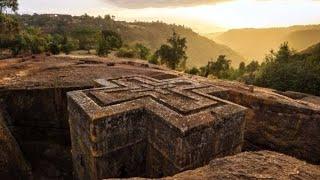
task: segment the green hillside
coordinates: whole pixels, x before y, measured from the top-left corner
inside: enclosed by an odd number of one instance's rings
[[[220,55],[226,55],[228,59],[232,59],[233,65],[237,66],[244,58],[231,49],[224,45],[218,44],[213,41],[194,32],[190,29],[183,26],[174,25],[170,25],[160,22],[155,22],[149,23],[139,22],[129,23],[121,21],[115,21],[110,16],[94,18],[86,15],[82,16],[58,15],[38,15],[23,15],[19,17],[20,20],[24,26],[32,26],[39,27],[44,31],[48,33],[52,33],[67,34],[73,32],[75,29],[83,27],[89,27],[97,30],[106,29],[118,32],[127,44],[133,44],[139,42],[144,44],[153,50],[155,50],[168,39],[174,30],[179,34],[187,38],[188,44],[187,56],[189,57],[187,62],[189,66],[204,66],[210,59],[215,59]]]

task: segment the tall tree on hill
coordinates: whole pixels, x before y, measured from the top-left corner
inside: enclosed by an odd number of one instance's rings
[[[167,40],[168,44],[163,44],[157,52],[161,60],[161,64],[162,63],[166,64],[169,68],[174,69],[176,69],[181,63],[186,61],[187,57],[186,52],[187,46],[187,42],[186,38],[183,38],[174,31],[171,37]]]

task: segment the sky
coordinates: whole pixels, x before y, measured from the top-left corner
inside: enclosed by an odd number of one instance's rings
[[[35,13],[53,13],[62,14],[81,15],[85,13],[94,16],[110,14],[115,16],[116,20],[135,21],[161,21],[172,24],[173,23],[187,26],[202,34],[223,31],[235,28],[253,28],[276,27],[284,27],[294,25],[320,24],[320,0],[18,0],[20,4],[18,13],[26,13],[30,14]]]

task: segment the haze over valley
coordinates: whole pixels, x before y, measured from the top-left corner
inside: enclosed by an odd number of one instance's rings
[[[319,42],[320,42],[320,25],[297,25],[292,27],[266,28],[256,29],[254,28],[236,29],[229,30],[225,32],[207,34],[206,36],[211,39],[219,43],[224,44],[242,55],[246,59],[262,61],[267,54],[268,54],[270,50],[276,50],[281,43],[288,42],[290,47],[297,51],[303,50]]]

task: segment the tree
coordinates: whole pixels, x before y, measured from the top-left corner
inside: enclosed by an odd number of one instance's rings
[[[93,48],[96,41],[97,31],[94,29],[87,27],[79,27],[72,33],[73,35],[73,37],[79,41],[79,48],[83,50],[87,50],[88,52],[89,55],[90,53],[90,49],[92,49]],[[88,18],[87,16],[83,16],[83,18]]]
[[[97,55],[102,56],[108,55],[110,52],[111,48],[107,41],[106,42],[103,38],[99,38],[98,41],[97,50],[96,48]]]
[[[38,54],[42,53],[46,49],[47,43],[47,41],[42,33],[42,32],[40,29],[36,28],[28,28],[24,33],[24,37],[27,43],[28,47],[28,48],[32,54]]]
[[[61,46],[63,39],[63,37],[57,34],[56,34],[52,36],[50,35],[49,34],[48,41],[48,50],[53,54],[59,54],[61,50]]]
[[[267,87],[283,91],[289,91],[287,90],[309,93],[316,95],[320,95],[320,63],[318,58],[314,56],[310,55],[300,54],[295,53],[295,51],[290,49],[287,43],[282,44],[277,52],[272,52],[265,58],[265,62],[258,71],[254,83],[259,86]]]
[[[281,62],[285,62],[289,61],[291,56],[295,53],[294,52],[293,50],[290,50],[288,43],[289,42],[284,42],[284,43],[280,45],[279,51],[275,54],[274,53],[275,57],[275,60]]]
[[[225,79],[235,79],[237,74],[235,70],[230,66],[231,62],[230,60],[226,59],[226,56],[224,55],[220,55],[217,59],[216,61],[209,61],[207,65],[203,67],[201,67],[199,71],[199,75],[206,77],[207,77],[210,75],[214,76],[218,78]]]
[[[258,61],[251,61],[246,67],[246,72],[251,73],[252,73],[258,70],[260,66]]]
[[[24,31],[23,31],[19,34],[15,35],[14,39],[8,43],[8,47],[11,51],[13,55],[17,55],[21,53],[25,53],[38,54],[44,52],[47,48],[49,50],[47,37],[44,36],[40,29],[34,28],[29,28]]]
[[[245,62],[241,62],[239,65],[239,66],[238,70],[240,75],[243,75],[244,74],[246,70],[246,66]]]
[[[14,47],[15,43],[17,43],[19,40],[17,36],[19,32],[19,24],[16,18],[17,17],[15,17],[11,15],[7,15],[6,13],[8,9],[13,11],[14,13],[18,8],[18,4],[17,0],[0,0],[0,51],[1,49],[0,54],[2,54],[2,49],[8,49],[8,48],[16,52],[11,52],[14,54],[18,51],[19,47]]]
[[[76,50],[78,46],[78,42],[71,38],[66,36],[64,36],[61,46],[61,51],[65,53],[66,54],[70,54],[71,51]]]
[[[118,49],[122,47],[123,43],[121,36],[117,33],[113,31],[108,30],[104,30],[101,32],[101,36],[102,40],[106,41],[107,42],[109,47],[113,50]]]
[[[215,76],[219,78],[227,78],[227,72],[230,68],[231,61],[226,59],[226,56],[224,55],[220,55],[215,62],[209,62],[208,67],[208,73]]]
[[[26,40],[24,35],[22,34],[17,34],[15,38],[12,45],[11,44],[10,49],[12,53],[12,55],[16,56],[17,55],[23,52],[27,52],[29,48]]]
[[[187,47],[187,45],[186,47],[187,42],[186,38],[182,38],[174,31],[171,37],[167,40],[168,44],[163,44],[157,52],[161,60],[161,64],[162,63],[166,64],[169,68],[174,69],[176,69],[180,63],[187,59],[186,51]]]
[[[139,43],[138,42],[135,46],[135,48],[134,48],[137,53],[138,58],[145,60],[147,60],[148,56],[149,58],[150,53],[150,49],[149,49],[143,45]]]
[[[103,30],[102,32],[101,30],[100,38],[99,36],[97,47],[97,54],[100,56],[108,55],[109,54],[111,50],[115,50],[121,48],[123,43],[120,35],[117,33],[113,31],[107,30]]]

